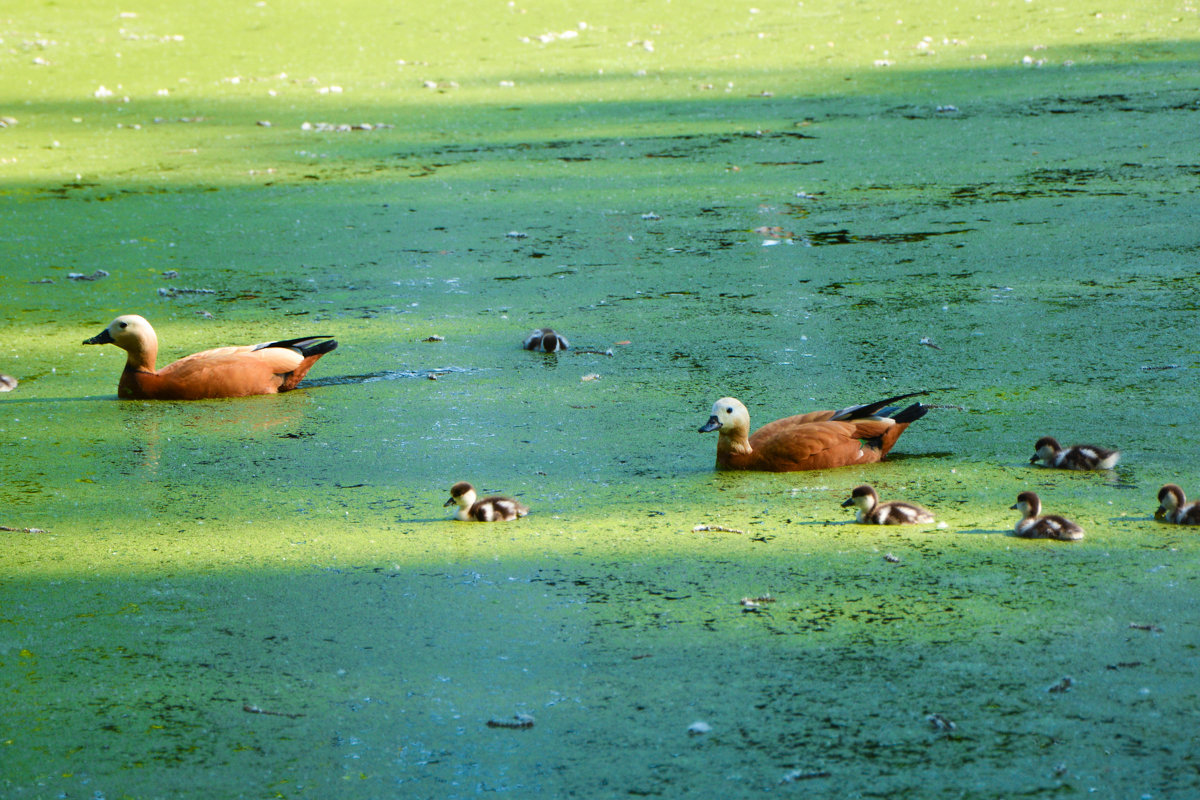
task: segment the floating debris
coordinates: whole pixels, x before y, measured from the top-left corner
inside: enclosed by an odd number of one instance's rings
[[[266,710],[254,705],[246,704],[243,707],[243,711],[247,713],[285,717],[291,719],[301,718],[305,715],[301,713],[291,713]]]
[[[702,721],[696,721],[687,727],[687,733],[692,736],[697,736],[706,734],[712,731],[712,727],[709,723]]]
[[[505,234],[506,238],[521,239],[527,238],[528,234],[518,231],[513,230]]]
[[[272,123],[268,120],[258,120],[255,124],[260,127],[272,127]]]
[[[56,282],[53,279],[49,278],[43,278],[41,279],[28,281],[29,284],[52,284]]]
[[[382,123],[358,123],[354,124],[321,122],[313,123],[307,121],[301,124],[300,129],[307,132],[331,132],[372,131],[395,128],[393,124]]]
[[[745,597],[740,600],[740,605],[748,609],[752,609],[760,607],[763,605],[776,602],[774,597],[769,594],[765,594],[758,597]]]
[[[76,281],[96,281],[107,277],[111,274],[103,269],[98,269],[90,275],[85,275],[82,273],[72,272],[67,275],[68,279]]]
[[[803,780],[807,780],[825,778],[831,777],[831,772],[823,770],[805,770],[795,769],[784,774],[780,780],[781,784],[791,783]]]
[[[893,563],[900,563],[901,559],[893,554],[891,553],[886,553],[883,557],[886,562]]]
[[[179,275],[178,271],[171,269],[173,270],[166,270],[161,273],[161,275],[164,279],[168,279],[168,280],[177,278]]]
[[[161,287],[157,290],[157,294],[162,297],[174,297],[191,294],[216,294],[216,291],[211,289],[178,287]]]
[[[958,725],[943,715],[938,713],[931,713],[925,718],[935,730],[947,732],[956,730]]]
[[[14,126],[18,124],[18,120],[14,117],[10,116],[0,116],[0,128],[5,128]]]
[[[1166,370],[1179,369],[1181,365],[1175,364],[1166,364],[1168,365],[1156,366],[1146,366],[1140,367],[1144,371],[1161,371]]]
[[[423,342],[441,342],[445,340],[445,337],[438,335],[430,335],[420,340]]]
[[[922,337],[919,342],[920,345],[926,346],[939,351],[942,349],[929,337]]]
[[[1048,693],[1064,693],[1068,691],[1073,687],[1075,682],[1073,678],[1069,676],[1064,676],[1059,682],[1047,688]]]
[[[528,729],[534,727],[534,719],[530,714],[518,713],[510,720],[489,719],[485,725],[490,728],[517,729]]]
[[[596,373],[589,373],[581,377],[581,382],[590,382],[598,380],[601,376]]]
[[[936,108],[936,112],[941,113],[956,113],[960,110],[956,106],[948,104],[944,105],[938,105]]]
[[[661,220],[662,217],[656,213],[652,212],[648,212],[641,215],[641,219],[650,221],[654,221]]]
[[[1130,623],[1128,628],[1139,630],[1154,632],[1162,632],[1163,629],[1160,626],[1152,624]]]
[[[692,532],[705,532],[709,531],[716,532],[724,532],[741,534],[745,534],[746,532],[742,530],[719,525],[698,524],[693,527]]]
[[[0,525],[0,531],[5,532],[37,533],[47,533],[48,531],[36,527],[22,528],[17,528]]]
[[[15,390],[18,385],[18,380],[15,378],[6,374],[0,373],[0,392],[7,392]]]

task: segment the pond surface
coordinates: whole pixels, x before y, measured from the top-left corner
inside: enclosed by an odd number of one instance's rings
[[[83,0],[0,15],[0,371],[20,381],[0,402],[0,688],[9,701],[0,743],[0,796],[18,798],[626,796],[1181,797],[1200,792],[1195,738],[1200,536],[1153,520],[1158,487],[1169,480],[1200,496],[1197,450],[1200,16],[1192,3],[931,3],[901,10],[883,3],[469,3],[455,9],[365,3],[148,2],[124,9]],[[934,407],[878,466],[796,474],[716,474],[714,436],[696,433],[718,396],[743,399],[754,423],[927,388]],[[207,347],[329,333],[341,342],[287,395],[190,403],[117,402],[120,350],[80,345],[121,312],[147,316],[160,334],[160,364]],[[939,525],[883,530],[856,525],[840,503],[860,482],[935,510]],[[1043,434],[1122,449],[1117,470],[1087,475],[1031,468],[1032,443]],[[454,523],[441,504],[459,479],[530,504],[530,517],[501,526]],[[1016,540],[1009,505],[1028,488],[1088,530],[1079,544]],[[560,355],[522,352],[520,340],[542,325],[563,331],[574,347]]]

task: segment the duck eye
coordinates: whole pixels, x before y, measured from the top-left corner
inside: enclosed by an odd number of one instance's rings
[[[120,327],[123,329],[127,327],[128,323],[124,322],[120,322]]]
[[[733,408],[731,407],[727,407],[726,409],[726,413],[728,413],[732,414],[733,412]]]

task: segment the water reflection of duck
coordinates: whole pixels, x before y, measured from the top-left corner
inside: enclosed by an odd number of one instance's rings
[[[1016,503],[1010,508],[1021,511],[1022,517],[1013,530],[1017,536],[1025,538],[1046,538],[1067,541],[1076,541],[1084,538],[1084,531],[1079,525],[1064,517],[1056,515],[1041,516],[1041,501],[1037,494],[1030,491],[1019,493]]]
[[[459,507],[455,514],[455,518],[461,521],[479,521],[483,522],[506,521],[525,516],[530,512],[528,507],[511,498],[494,496],[478,500],[474,487],[469,482],[458,482],[450,488],[450,499],[444,503],[445,508],[456,503]]]
[[[1112,469],[1120,458],[1120,452],[1093,445],[1076,445],[1063,449],[1053,437],[1043,437],[1035,443],[1035,454],[1029,462],[1035,465],[1040,459],[1047,467],[1076,470],[1095,470]]]
[[[546,352],[555,352],[568,349],[570,344],[562,335],[550,328],[535,329],[524,341],[523,348],[527,350]]]
[[[901,410],[889,407],[891,403],[926,393],[916,392],[834,411],[817,411],[773,421],[749,436],[749,412],[739,400],[729,397],[720,399],[713,405],[711,417],[699,432],[718,431],[716,467],[723,470],[755,470],[780,472],[831,468],[877,462],[883,459],[909,424],[927,414],[928,406],[915,403]]]
[[[1183,490],[1177,484],[1166,484],[1159,490],[1158,497],[1160,505],[1155,514],[1156,519],[1178,524],[1189,525],[1200,525],[1200,502],[1187,503]]]
[[[338,343],[327,336],[313,336],[254,345],[225,347],[199,352],[176,361],[159,370],[155,369],[158,344],[156,334],[148,321],[136,314],[116,317],[100,334],[86,340],[82,344],[114,344],[127,352],[127,361],[118,385],[118,397],[131,399],[189,400],[269,394],[292,390],[320,357],[336,348]]]
[[[934,515],[923,507],[902,501],[894,501],[880,502],[876,490],[869,485],[860,485],[852,490],[851,496],[842,503],[842,507],[858,506],[856,518],[858,522],[868,524],[921,524],[934,522]]]

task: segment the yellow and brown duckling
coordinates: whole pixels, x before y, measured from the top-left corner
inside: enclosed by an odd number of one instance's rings
[[[478,521],[482,522],[509,521],[529,514],[529,508],[515,499],[499,496],[494,496],[478,499],[475,488],[468,482],[458,482],[450,488],[450,497],[443,506],[447,507],[457,504],[459,508],[455,514],[455,519],[462,521]]]
[[[527,350],[551,353],[569,349],[569,343],[565,337],[550,328],[540,328],[533,331],[524,341],[523,348]]]
[[[1158,499],[1160,504],[1155,514],[1156,519],[1176,524],[1189,525],[1200,525],[1200,502],[1187,503],[1183,490],[1177,484],[1166,484],[1159,490]]]
[[[731,397],[722,398],[713,405],[711,416],[700,432],[718,431],[716,468],[720,470],[753,470],[778,472],[823,469],[877,462],[883,459],[909,424],[925,415],[929,407],[917,402],[898,410],[889,404],[925,393],[918,392],[837,410],[811,412],[774,421],[763,426],[751,436],[749,412],[741,402]]]
[[[858,506],[856,518],[859,523],[888,525],[889,524],[926,524],[935,522],[933,514],[921,506],[901,501],[880,502],[876,490],[869,485],[860,485],[852,490],[850,497],[842,503],[842,507]]]
[[[1030,491],[1019,493],[1016,503],[1010,508],[1020,511],[1022,518],[1016,525],[1014,531],[1017,536],[1025,538],[1044,538],[1065,541],[1077,541],[1084,538],[1084,530],[1077,524],[1059,515],[1041,515],[1041,501],[1037,494]]]
[[[1099,470],[1112,469],[1119,460],[1120,452],[1093,445],[1079,444],[1063,449],[1053,437],[1043,437],[1035,443],[1035,453],[1029,463],[1036,464],[1040,459],[1047,467],[1074,470]]]

